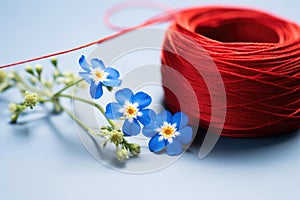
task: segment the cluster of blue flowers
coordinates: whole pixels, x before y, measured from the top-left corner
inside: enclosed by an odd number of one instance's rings
[[[182,144],[189,144],[192,140],[192,128],[188,124],[188,117],[182,112],[178,112],[173,115],[168,111],[164,110],[158,114],[148,107],[152,103],[152,99],[148,94],[141,92],[134,93],[127,87],[116,92],[115,95],[116,102],[107,103],[105,115],[112,120],[125,119],[122,127],[122,131],[125,136],[134,136],[141,133],[145,136],[150,138],[148,145],[151,152],[159,152],[165,150],[168,155],[177,155],[183,152]],[[78,61],[84,72],[80,72],[80,74],[90,85],[90,94],[92,98],[99,99],[103,94],[103,86],[112,87],[117,87],[121,85],[122,81],[119,79],[120,75],[116,69],[108,67],[107,69],[102,61],[96,58],[91,59],[91,65],[87,63],[86,59],[83,55]]]

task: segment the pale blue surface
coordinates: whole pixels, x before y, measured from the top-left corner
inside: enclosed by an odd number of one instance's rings
[[[22,117],[21,124],[13,126],[8,124],[9,113],[6,108],[6,103],[1,97],[0,106],[1,111],[0,132],[0,200],[34,199],[120,199],[124,197],[135,199],[185,199],[256,199],[277,199],[300,200],[300,136],[299,132],[283,136],[259,139],[239,139],[221,138],[214,150],[206,159],[198,160],[196,149],[192,149],[191,153],[187,153],[173,165],[158,172],[141,175],[125,174],[105,167],[90,156],[81,144],[73,126],[73,122],[65,115],[47,117],[42,113],[35,113],[36,121],[27,123],[28,117]],[[97,1],[91,1],[87,3],[70,1],[36,1],[32,0],[24,1],[9,0],[1,2],[0,11],[0,23],[1,27],[0,38],[0,64],[3,64],[65,49],[89,42],[113,33],[105,27],[102,21],[104,12],[118,1],[105,2]],[[250,6],[266,10],[300,23],[299,4],[295,1],[263,1],[257,0],[246,3],[241,1],[191,1],[189,3],[180,0],[172,1],[161,1],[176,7],[217,3]],[[114,17],[114,22],[120,24],[124,23],[128,24],[137,22],[156,12],[144,11],[135,12],[125,11],[121,18]],[[61,63],[76,71],[77,60],[81,54],[88,54],[94,47],[83,50],[59,58]],[[13,93],[7,93],[7,99],[14,99]],[[40,63],[49,63],[45,61]]]

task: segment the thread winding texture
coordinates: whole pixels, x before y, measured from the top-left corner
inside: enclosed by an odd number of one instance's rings
[[[180,106],[176,100],[177,95],[183,95],[187,100],[184,104],[188,104],[189,109],[184,110],[190,116],[200,118],[200,126],[206,128],[212,122],[218,129],[218,118],[211,119],[210,93],[217,92],[217,87],[211,91],[205,86],[205,81],[195,68],[207,73],[211,70],[211,66],[207,61],[207,56],[203,56],[203,49],[207,52],[216,65],[222,77],[226,92],[227,105],[225,123],[223,127],[222,135],[234,137],[256,137],[284,133],[298,129],[300,122],[300,27],[296,24],[260,11],[238,8],[214,7],[200,7],[181,11],[168,29],[181,33],[195,41],[198,45],[186,45],[184,37],[178,37],[174,34],[168,34],[164,42],[164,49],[170,49],[177,54],[164,50],[162,54],[162,70],[163,84],[173,84],[177,92],[175,96],[170,90],[165,89],[165,100],[170,109],[174,111],[180,110]],[[169,75],[168,67],[176,69],[188,80],[197,96],[197,102],[189,100],[189,89]],[[181,57],[187,57],[191,60],[197,60],[198,65],[194,66]],[[192,112],[194,106],[199,106],[201,114]]]

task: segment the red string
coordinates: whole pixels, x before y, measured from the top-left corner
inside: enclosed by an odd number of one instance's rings
[[[106,41],[114,38],[131,31],[141,28],[149,26],[156,23],[160,23],[172,20],[179,11],[174,9],[170,10],[170,7],[160,3],[149,2],[127,1],[127,2],[119,4],[115,6],[108,10],[104,18],[104,21],[107,26],[114,30],[118,30],[119,32],[115,34],[109,36],[77,47],[66,50],[45,55],[33,58],[4,65],[0,66],[0,68],[6,68],[31,62],[56,56],[65,54],[92,46],[98,44],[100,44]],[[134,27],[124,27],[116,26],[110,23],[110,18],[117,12],[130,8],[131,7],[140,7],[151,8],[160,10],[165,11],[161,14],[159,14]]]
[[[195,8],[167,11],[148,20],[137,26],[129,28],[124,28],[111,25],[109,19],[112,14],[128,7],[124,4],[109,10],[105,20],[106,24],[113,28],[121,31],[113,35],[72,49],[2,66],[0,68],[4,68],[67,53],[109,40],[130,31],[156,23],[173,21],[168,30],[176,31],[195,41],[197,45],[189,45],[175,34],[167,33],[163,46],[165,50],[162,53],[162,63],[168,66],[162,67],[163,84],[173,86],[185,100],[184,105],[190,109],[183,110],[192,118],[199,118],[201,127],[206,128],[212,123],[219,128],[223,128],[222,135],[236,137],[255,137],[282,133],[299,129],[300,118],[300,27],[296,24],[259,11],[238,8],[210,7]],[[218,127],[222,119],[211,119],[211,108],[210,93],[218,94],[218,81],[213,89],[209,91],[203,78],[198,71],[199,70],[214,79],[214,71],[207,60],[212,58],[222,76],[226,92],[227,103],[226,110],[226,118],[224,127]],[[173,112],[181,109],[173,93],[165,88],[165,99],[168,106]],[[192,87],[192,91],[178,80],[174,81],[174,77],[169,74],[170,67],[177,70],[188,80]],[[192,101],[190,96],[194,91],[197,95],[197,101]],[[200,106],[201,114],[193,112],[193,107]],[[193,60],[198,66],[192,66],[188,60]],[[203,54],[203,48],[207,52],[210,58]],[[226,109],[221,107],[217,109]]]
[[[113,30],[119,31],[122,30],[126,29],[129,27],[119,26],[115,25],[110,22],[112,21],[110,21],[113,15],[122,11],[132,8],[140,8],[153,9],[158,10],[162,12],[162,15],[164,15],[169,11],[174,12],[174,8],[173,10],[170,6],[160,3],[151,1],[125,1],[125,2],[117,4],[117,5],[112,7],[106,11],[104,18],[104,22],[106,26]],[[159,22],[161,18],[161,15],[158,15],[151,19],[157,19]]]

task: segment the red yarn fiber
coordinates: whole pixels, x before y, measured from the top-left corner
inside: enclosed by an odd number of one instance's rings
[[[187,9],[169,11],[148,20],[137,26],[125,29],[115,34],[76,48],[2,66],[0,68],[4,68],[74,51],[109,40],[130,31],[157,23],[171,21],[171,25],[168,30],[175,31],[191,39],[196,45],[188,45],[185,40],[172,34],[168,31],[163,45],[162,60],[163,65],[162,69],[163,85],[170,85],[178,91],[176,95],[165,87],[165,98],[168,108],[175,112],[182,109],[177,100],[179,95],[185,98],[184,109],[191,119],[200,119],[200,127],[207,128],[211,123],[218,128],[223,128],[222,135],[234,137],[256,137],[284,133],[300,128],[300,27],[296,24],[259,11],[239,8],[213,7],[200,7]],[[210,91],[199,71],[207,74],[213,81],[215,72],[208,63],[207,59],[212,59],[216,65],[225,87],[227,103],[226,107],[221,107],[216,109],[226,109],[226,117],[224,127],[218,118],[211,119],[212,111],[210,94],[218,95],[218,81]],[[174,76],[169,75],[170,68],[179,71],[192,86],[192,91],[178,80],[174,80]],[[196,93],[197,97],[195,101],[189,97],[192,92]],[[109,15],[123,8],[110,9]],[[195,107],[200,108],[200,113],[193,112]],[[190,59],[198,65],[191,65]],[[117,29],[120,27],[110,26]]]
[[[222,135],[234,137],[255,137],[283,133],[299,129],[300,118],[300,27],[296,24],[259,11],[236,8],[214,7],[204,7],[185,10],[180,13],[172,23],[169,29],[183,34],[196,41],[197,45],[185,45],[185,39],[169,34],[165,39],[164,48],[177,53],[175,54],[164,50],[162,54],[162,63],[180,72],[189,82],[197,95],[198,102],[189,101],[191,91],[184,85],[176,83],[165,65],[162,69],[163,85],[174,84],[177,97],[182,94],[187,100],[184,105],[188,104],[189,108],[184,110],[190,117],[200,117],[200,127],[207,128],[210,123],[214,123],[217,128],[219,119],[211,119],[210,92],[206,86],[202,76],[196,70],[210,72],[211,66],[205,62],[205,58],[201,57],[204,48],[216,65],[222,77],[225,86],[227,102],[225,123],[223,127]],[[167,104],[172,111],[177,111],[181,109],[173,93],[165,88],[165,99]],[[186,60],[182,59],[182,54],[190,60],[197,60],[198,66],[193,66]],[[200,108],[200,115],[192,109],[197,106]]]

